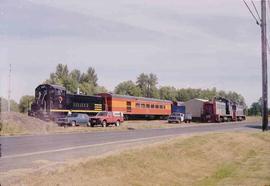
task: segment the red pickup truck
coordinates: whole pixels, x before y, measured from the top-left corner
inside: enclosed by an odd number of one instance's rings
[[[111,124],[114,124],[116,126],[120,126],[121,123],[125,121],[124,120],[123,113],[122,112],[118,112],[102,111],[104,112],[99,112],[95,117],[91,117],[90,120],[91,127],[94,127],[96,125],[101,125],[102,127],[106,127]]]

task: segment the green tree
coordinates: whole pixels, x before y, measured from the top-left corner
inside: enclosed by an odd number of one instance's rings
[[[96,87],[94,87],[94,85],[87,82],[83,82],[79,84],[80,92],[81,92],[86,95],[91,95],[95,94]]]
[[[102,91],[106,92],[108,91],[104,87],[100,87],[97,82],[98,78],[94,68],[90,67],[89,67],[85,73],[82,73],[77,69],[72,70],[69,74],[69,71],[67,65],[62,64],[58,64],[54,73],[51,73],[49,79],[45,81],[45,83],[63,85],[67,90],[68,91],[73,93],[77,92],[77,88],[80,88],[80,92],[83,92],[83,94],[92,95],[96,93],[100,93]]]
[[[89,67],[87,71],[87,72],[82,74],[80,82],[82,82],[80,83],[86,82],[90,84],[93,84],[95,86],[99,85],[97,83],[98,80],[97,75],[94,68],[90,67]]]
[[[81,74],[80,70],[76,69],[75,69],[71,71],[69,75],[71,79],[77,82],[78,84],[81,80]]]
[[[188,93],[186,89],[178,89],[177,92],[176,99],[177,101],[181,101],[184,102],[189,100],[190,99],[190,95]]]
[[[140,88],[142,96],[145,97],[149,97],[148,94],[148,75],[147,75],[143,73],[141,73],[138,77],[136,83],[139,88]]]
[[[208,89],[200,90],[199,92],[199,96],[198,98],[204,99],[211,100],[218,95],[217,94],[216,88],[211,88],[213,89]]]
[[[75,92],[76,90],[76,82],[71,79],[67,65],[62,64],[58,64],[56,68],[56,72],[50,74],[50,78],[49,79],[45,81],[45,83],[54,84],[56,84],[64,86],[67,90],[71,92]]]
[[[8,111],[8,100],[2,97],[0,97],[0,112],[4,112]],[[18,103],[14,100],[10,100],[10,110],[14,112],[19,112],[19,108]]]
[[[158,82],[158,79],[156,75],[151,73],[149,75],[142,73],[137,78],[137,82],[136,80],[137,85],[140,89],[142,94],[142,96],[147,97],[154,98],[158,98],[159,96],[158,90],[156,86],[157,86]]]
[[[98,80],[97,75],[94,68],[90,67],[89,67],[87,71],[87,72],[82,74],[80,80],[80,86],[79,86],[82,92],[87,93],[85,94],[91,95],[95,94],[98,86],[97,82]]]
[[[141,91],[139,87],[137,86],[136,85],[133,81],[125,81],[117,85],[114,91],[117,94],[125,95],[136,96],[141,96]]]
[[[33,102],[35,98],[34,96],[26,95],[24,96],[22,96],[19,103],[19,111],[23,113],[26,113],[28,111],[29,107]]]
[[[177,92],[176,88],[168,86],[164,86],[159,89],[159,93],[160,99],[170,100],[175,101],[177,101]]]
[[[97,86],[95,90],[95,92],[96,94],[101,93],[106,93],[109,91],[103,86]]]
[[[256,102],[252,103],[251,107],[248,109],[248,115],[257,116],[262,115],[262,103],[261,105],[262,101],[262,98],[261,98]]]
[[[65,81],[68,79],[69,73],[67,65],[62,64],[58,64],[56,68],[56,72],[50,74],[50,78],[45,82],[49,83],[54,84],[59,84],[64,85]]]

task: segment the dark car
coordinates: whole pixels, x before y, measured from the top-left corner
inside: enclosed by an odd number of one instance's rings
[[[57,123],[61,126],[76,126],[83,125],[90,126],[89,116],[87,114],[77,113],[73,113],[70,115],[65,116],[67,117],[57,119]]]

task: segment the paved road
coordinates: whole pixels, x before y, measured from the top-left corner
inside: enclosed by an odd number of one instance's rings
[[[61,134],[56,134],[37,136],[4,137],[0,137],[2,156],[0,159],[0,173],[6,171],[15,169],[32,167],[37,160],[45,160],[57,162],[75,158],[78,157],[84,157],[94,155],[98,155],[124,147],[128,147],[141,142],[148,142],[187,134],[222,131],[233,130],[258,130],[260,124],[242,123],[237,123],[231,124],[226,123],[222,124],[218,124],[204,125],[163,129],[155,129],[135,130],[116,132],[97,132],[83,133]]]

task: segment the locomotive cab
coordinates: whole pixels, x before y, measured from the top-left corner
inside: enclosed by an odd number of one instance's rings
[[[49,114],[52,109],[61,109],[65,107],[66,88],[59,86],[55,85],[43,84],[38,86],[35,90],[35,99],[34,103],[31,106],[31,111],[29,115],[35,116],[43,118],[49,117]]]

